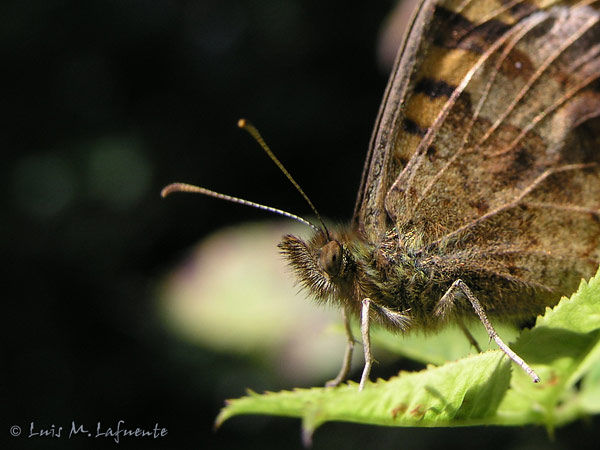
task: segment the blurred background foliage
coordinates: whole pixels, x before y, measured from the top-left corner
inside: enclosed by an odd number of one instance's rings
[[[9,426],[69,426],[72,420],[94,428],[97,421],[112,427],[122,418],[130,427],[152,428],[156,422],[170,432],[165,439],[122,439],[120,448],[300,448],[298,421],[254,416],[230,421],[215,435],[211,425],[225,398],[241,396],[247,387],[257,390],[319,385],[340,362],[339,336],[329,328],[333,315],[297,296],[299,304],[286,303],[295,290],[277,262],[275,243],[281,234],[298,228],[286,221],[266,224],[244,241],[240,234],[220,235],[194,247],[215,231],[241,222],[265,220],[265,213],[205,198],[179,195],[162,201],[159,189],[170,181],[185,181],[307,215],[307,206],[252,140],[234,125],[241,116],[253,121],[323,214],[334,220],[349,220],[371,131],[387,79],[391,48],[401,24],[381,31],[394,6],[392,0],[359,5],[341,1],[287,0],[85,0],[4,0],[0,6],[0,51],[3,75],[2,102],[5,112],[0,131],[3,152],[1,244],[6,267],[3,271],[3,438],[10,449],[114,448],[114,441],[99,439],[10,438]],[[328,425],[316,433],[314,447],[437,449],[468,446],[491,448],[592,448],[594,424],[577,424],[558,431],[556,441],[549,443],[542,429],[393,430],[340,424]],[[237,255],[254,269],[261,282],[242,289],[258,289],[254,294],[279,301],[263,309],[230,303],[236,291],[220,302],[232,306],[231,322],[206,334],[208,313],[197,298],[181,309],[181,289],[235,287],[236,279],[217,279],[217,273],[235,274]],[[400,369],[420,367],[409,362],[386,362],[383,353],[375,375],[388,376]],[[245,320],[272,334],[254,341],[240,340]],[[199,282],[196,267],[225,268]],[[218,304],[221,295],[208,290],[206,296]],[[203,251],[213,252],[217,259],[206,262]]]

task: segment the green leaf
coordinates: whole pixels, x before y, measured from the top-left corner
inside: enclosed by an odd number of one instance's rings
[[[369,383],[362,392],[358,392],[358,385],[353,382],[334,388],[299,389],[261,395],[249,391],[249,396],[234,400],[230,400],[217,418],[217,425],[237,414],[272,414],[303,418],[303,429],[311,432],[324,422],[334,420],[392,426],[446,426],[455,423],[465,425],[477,423],[494,414],[509,384],[510,378],[510,367],[507,359],[498,351],[484,353],[438,367],[434,367],[415,373],[403,373],[387,381],[379,380],[375,383]]]
[[[233,416],[243,414],[269,414],[301,418],[305,435],[308,440],[313,431],[324,422],[335,420],[377,425],[430,427],[480,425],[518,425],[537,424],[551,428],[600,411],[600,273],[588,283],[582,282],[578,292],[569,299],[565,298],[553,309],[547,308],[545,316],[539,317],[534,328],[524,331],[512,348],[533,367],[543,380],[535,385],[520,368],[511,369],[512,364],[498,349],[471,356],[414,373],[403,372],[387,381],[381,380],[368,384],[362,392],[358,392],[358,385],[352,382],[335,388],[317,388],[259,394],[250,391],[248,396],[228,401],[217,418],[217,426]],[[378,336],[378,341],[389,339]]]

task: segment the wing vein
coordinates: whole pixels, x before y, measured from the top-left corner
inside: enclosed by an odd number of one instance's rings
[[[504,211],[518,206],[522,203],[522,199],[529,194],[550,176],[556,173],[575,170],[579,170],[594,166],[595,163],[583,164],[570,164],[547,169],[541,174],[529,185],[520,192],[513,201],[505,204],[487,213],[426,245],[417,250],[420,252],[444,244],[461,234],[469,230]]]
[[[497,120],[482,137],[479,143],[480,146],[491,137],[491,136],[506,119],[518,104],[525,96],[530,91],[533,86],[548,69],[568,47],[572,45],[588,31],[592,27],[599,22],[598,16],[592,16],[580,29],[561,44],[538,68],[525,85]]]
[[[428,130],[414,152],[413,156],[402,171],[409,174],[404,191],[404,197],[405,204],[408,204],[408,194],[411,190],[412,185],[417,171],[421,164],[426,153],[425,150],[429,147],[454,104],[469,83],[476,72],[490,57],[496,51],[508,40],[515,34],[521,30],[525,24],[522,23],[510,29],[493,43],[481,56],[469,70],[460,83],[452,93],[451,96],[438,115],[434,123]],[[397,188],[398,179],[395,181],[390,190]],[[401,174],[399,179],[403,178]]]
[[[465,150],[474,125],[479,116],[484,105],[488,98],[489,93],[502,65],[510,53],[518,43],[522,39],[531,31],[547,19],[545,15],[539,15],[525,24],[522,28],[507,44],[497,61],[490,77],[485,87],[482,95],[468,124],[460,147],[441,169],[436,174],[419,195],[410,212],[409,218],[413,217],[418,208],[429,192],[439,180],[447,171],[450,166],[457,160],[459,156],[478,150],[481,144],[479,144]]]

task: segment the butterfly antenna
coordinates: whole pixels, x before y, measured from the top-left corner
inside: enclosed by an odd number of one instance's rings
[[[299,185],[280,161],[274,154],[266,143],[257,129],[249,122],[242,118],[238,122],[238,127],[243,129],[249,133],[261,147],[265,152],[301,195],[308,204],[317,217],[323,228],[328,239],[330,239],[328,230],[321,216],[316,208],[309,198]]]
[[[297,221],[311,227],[316,231],[319,231],[319,228],[305,219],[299,216],[277,208],[271,207],[243,199],[216,192],[211,190],[190,184],[177,182],[168,185],[162,189],[161,194],[163,198],[175,192],[196,193],[235,203],[274,213]]]

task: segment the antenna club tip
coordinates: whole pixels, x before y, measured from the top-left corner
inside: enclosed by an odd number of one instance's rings
[[[246,119],[242,118],[238,120],[237,125],[240,128],[245,128],[247,126],[247,122]]]
[[[176,191],[180,190],[180,183],[171,183],[163,188],[160,193],[161,197],[164,198],[168,196],[170,194]]]

